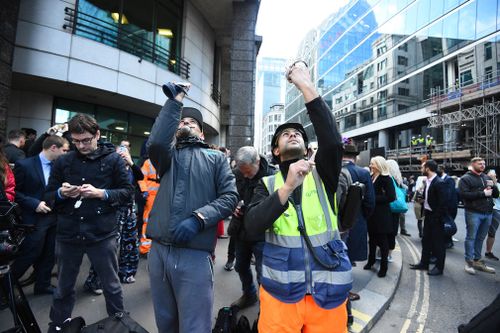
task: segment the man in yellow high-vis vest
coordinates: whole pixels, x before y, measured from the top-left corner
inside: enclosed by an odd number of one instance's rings
[[[307,152],[308,136],[300,123],[286,123],[277,128],[272,140],[272,152],[275,162],[279,164],[280,172],[273,176],[265,177],[256,187],[252,201],[247,210],[245,228],[250,235],[265,232],[260,297],[260,315],[258,331],[269,333],[297,333],[301,332],[318,333],[347,332],[347,315],[345,303],[352,285],[352,270],[345,245],[340,239],[337,220],[334,194],[336,189],[341,168],[343,146],[335,121],[326,102],[318,95],[306,66],[292,65],[287,74],[288,80],[298,88],[303,95],[308,112],[318,143],[318,149],[313,161],[304,159]]]

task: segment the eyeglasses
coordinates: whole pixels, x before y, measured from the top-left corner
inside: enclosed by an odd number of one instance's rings
[[[73,139],[72,137],[72,143],[75,145],[83,144],[84,145],[89,145],[91,142],[95,137],[93,135],[93,137],[81,139],[82,140]]]

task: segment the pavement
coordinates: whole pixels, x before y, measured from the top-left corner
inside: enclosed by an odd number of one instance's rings
[[[383,278],[377,278],[378,262],[371,271],[363,270],[364,262],[358,262],[356,267],[353,267],[354,282],[352,291],[357,293],[361,296],[360,300],[352,302],[354,324],[350,327],[349,332],[368,332],[380,318],[388,307],[397,289],[402,269],[402,256],[398,244],[392,254],[393,262],[389,264],[387,276]],[[123,285],[125,307],[136,321],[150,332],[158,332],[155,323],[147,270],[147,259],[141,259],[135,283]],[[220,307],[229,305],[241,296],[241,285],[238,275],[234,270],[230,272],[224,270],[227,254],[228,239],[219,239],[216,250],[215,275],[213,316],[214,320]],[[89,268],[89,263],[85,256],[76,285],[76,303],[72,316],[82,316],[89,323],[93,323],[107,316],[103,296],[95,296],[84,291],[82,286]],[[49,319],[49,312],[52,301],[51,295],[33,295],[33,286],[23,288],[42,332],[47,330]],[[2,310],[0,314],[0,333],[12,326],[12,318],[8,310]],[[258,313],[258,304],[240,311],[240,315],[246,315],[252,324]]]

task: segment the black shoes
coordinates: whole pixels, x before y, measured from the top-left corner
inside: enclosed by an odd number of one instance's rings
[[[38,289],[34,289],[34,295],[52,295],[55,291],[56,288],[53,286],[47,286],[49,287]]]
[[[363,269],[366,270],[371,270],[371,269],[373,265],[373,263],[368,262],[367,264],[363,266]]]
[[[485,255],[485,257],[495,261],[499,261],[499,258],[495,256],[492,252],[486,252]]]
[[[34,283],[35,283],[36,277],[35,278],[35,273],[34,271],[25,279],[19,280],[19,284],[21,287],[25,287]]]
[[[162,86],[162,89],[164,93],[168,98],[173,99],[180,93],[183,92],[187,97],[187,91],[189,88],[189,84],[183,83],[178,83],[168,82]]]
[[[410,264],[410,269],[417,270],[428,270],[428,265],[424,265],[423,263],[419,263],[415,264]]]
[[[429,273],[426,273],[430,276],[436,276],[441,275],[443,274],[443,270],[438,269],[440,268],[435,267],[431,270],[427,272]]]
[[[400,233],[400,234],[404,236],[411,237],[411,233],[410,235],[405,229],[402,229]]]
[[[225,265],[224,264],[224,269],[227,271],[232,271],[234,268],[235,262],[235,258],[233,257],[228,257],[228,259]]]
[[[249,307],[257,303],[258,299],[256,294],[252,294],[244,294],[237,300],[231,304],[231,307],[236,307],[241,310],[242,309]]]

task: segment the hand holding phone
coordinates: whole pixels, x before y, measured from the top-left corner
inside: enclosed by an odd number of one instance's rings
[[[80,186],[74,185],[72,185],[66,182],[64,182],[61,187],[60,190],[62,196],[65,197],[75,198],[79,196],[80,194]]]

